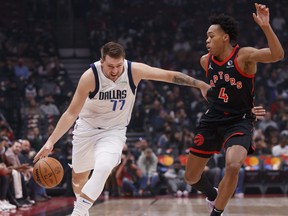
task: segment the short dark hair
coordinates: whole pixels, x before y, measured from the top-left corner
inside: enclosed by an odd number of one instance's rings
[[[239,26],[239,24],[233,17],[223,14],[219,15],[213,15],[209,17],[209,22],[210,20],[211,25],[220,25],[221,29],[227,34],[229,35],[231,43],[236,43],[238,38]]]
[[[107,55],[113,58],[118,58],[122,57],[125,58],[125,50],[123,46],[121,44],[111,41],[102,46],[101,51],[101,58],[104,59]]]

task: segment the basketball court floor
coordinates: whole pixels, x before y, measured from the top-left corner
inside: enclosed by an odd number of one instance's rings
[[[135,199],[129,198],[112,198],[105,200],[102,196],[90,210],[90,216],[169,216],[189,216],[193,215],[198,216],[207,216],[209,215],[206,203],[204,197],[200,195],[189,197],[191,198],[176,198],[164,195],[166,196],[158,196],[154,198],[139,198]],[[225,216],[263,216],[267,215],[272,216],[288,216],[288,198],[284,195],[247,195],[244,199],[234,198],[231,199],[224,213]],[[71,214],[73,207],[74,197],[54,197],[49,201],[37,204],[33,207],[29,209],[19,209],[16,213],[2,214],[0,213],[1,216],[50,216],[63,216]]]

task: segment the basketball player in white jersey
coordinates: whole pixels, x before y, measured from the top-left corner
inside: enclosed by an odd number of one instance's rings
[[[34,162],[43,157],[48,156],[51,152],[55,143],[63,136],[76,121],[73,134],[72,173],[72,181],[73,189],[77,199],[72,215],[73,216],[89,215],[89,209],[102,192],[105,183],[112,169],[120,163],[122,149],[126,141],[126,130],[130,120],[136,94],[137,86],[142,79],[146,79],[178,84],[199,88],[203,96],[206,97],[206,93],[210,86],[202,81],[198,80],[179,72],[166,70],[149,66],[145,64],[136,62],[130,62],[125,59],[125,50],[119,43],[110,42],[101,47],[101,60],[91,64],[91,66],[81,77],[70,105],[60,118],[54,131],[45,144],[35,157]],[[91,170],[94,170],[90,178],[88,179]]]

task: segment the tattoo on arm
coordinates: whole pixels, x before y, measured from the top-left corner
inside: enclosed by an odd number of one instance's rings
[[[198,80],[195,79],[185,74],[177,73],[173,78],[172,82],[176,84],[182,85],[186,85],[194,87],[197,87],[198,83]]]

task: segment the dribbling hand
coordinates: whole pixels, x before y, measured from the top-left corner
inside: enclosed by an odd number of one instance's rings
[[[52,152],[53,148],[53,144],[52,144],[48,142],[45,143],[45,144],[35,156],[33,162],[34,163],[38,161],[40,159],[46,157]]]

